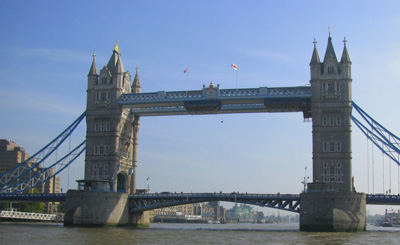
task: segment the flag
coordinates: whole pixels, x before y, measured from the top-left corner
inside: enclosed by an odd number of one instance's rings
[[[237,70],[238,66],[236,64],[232,64],[231,67],[236,70]]]
[[[188,72],[188,68],[187,67],[184,71],[184,73],[187,73]]]

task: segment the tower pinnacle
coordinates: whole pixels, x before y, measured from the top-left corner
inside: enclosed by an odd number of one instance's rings
[[[98,75],[97,67],[96,64],[95,60],[96,54],[94,51],[92,56],[93,58],[93,59],[91,67],[89,71],[88,76],[93,75]]]

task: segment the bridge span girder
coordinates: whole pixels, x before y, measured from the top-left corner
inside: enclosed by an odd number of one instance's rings
[[[304,118],[311,118],[311,88],[308,86],[271,88],[263,87],[257,88],[235,89],[220,89],[211,85],[208,87],[204,87],[203,90],[179,91],[173,91],[167,92],[163,91],[150,93],[122,94],[117,103],[124,108],[130,108],[133,115],[143,116],[180,115],[215,114],[244,113],[269,112],[303,112]]]
[[[155,209],[186,204],[195,203],[216,201],[220,201],[240,203],[283,210],[298,213],[300,205],[299,200],[299,195],[283,194],[250,194],[228,193],[166,193],[158,194],[151,193],[147,194],[138,194],[130,195],[129,198],[130,212],[136,213]]]

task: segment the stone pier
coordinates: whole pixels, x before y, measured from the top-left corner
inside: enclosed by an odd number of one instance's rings
[[[301,205],[300,212],[300,230],[303,231],[328,232],[347,232],[366,231],[366,195],[363,193],[351,193],[317,192],[312,192],[310,193],[304,193],[300,195],[300,201]]]
[[[102,226],[106,225],[117,226],[132,226],[140,228],[149,226],[149,216],[148,212],[138,213],[129,213],[129,195],[125,193],[107,192],[79,191],[70,191],[67,192],[66,209],[64,219],[64,226]]]

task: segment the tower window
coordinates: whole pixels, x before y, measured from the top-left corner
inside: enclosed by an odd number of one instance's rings
[[[341,117],[339,116],[337,117],[336,118],[336,124],[337,126],[341,126]]]
[[[333,92],[335,87],[334,84],[335,83],[328,83],[328,92]]]
[[[102,80],[102,84],[107,84],[107,77],[103,77]]]
[[[327,117],[323,117],[322,120],[322,124],[323,126],[327,126],[328,124],[328,118]]]
[[[327,68],[328,74],[334,74],[334,67],[330,66]]]

